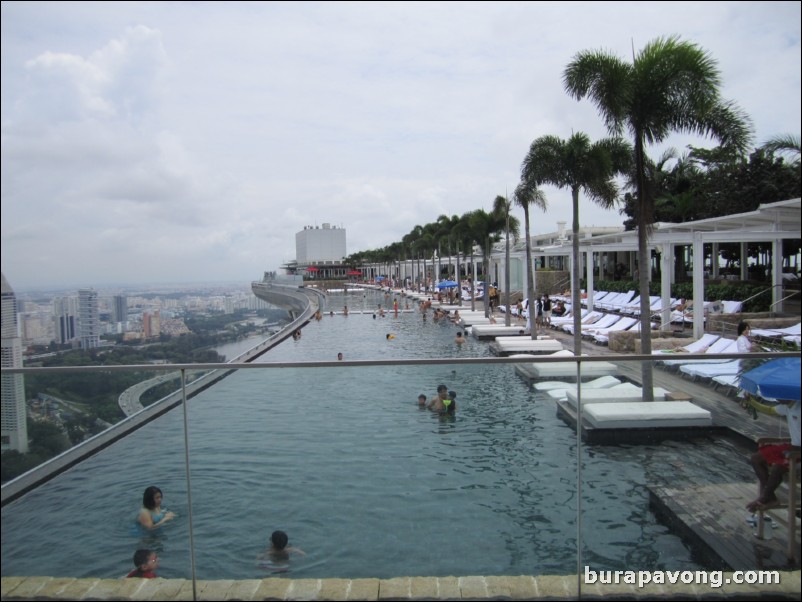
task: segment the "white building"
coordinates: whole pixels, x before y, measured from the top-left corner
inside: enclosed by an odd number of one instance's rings
[[[315,264],[332,265],[341,263],[346,254],[346,232],[344,228],[338,228],[325,222],[322,227],[314,226],[307,226],[301,231],[296,233],[296,260],[299,266]]]
[[[20,374],[3,374],[0,383],[0,405],[2,413],[2,451],[15,450],[25,454],[28,450],[24,377]],[[18,314],[16,297],[4,275],[2,275],[2,293],[0,327],[2,343],[0,357],[3,368],[22,368],[22,346],[18,323]]]

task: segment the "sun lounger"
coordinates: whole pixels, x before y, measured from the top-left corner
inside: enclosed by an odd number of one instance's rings
[[[623,293],[616,299],[602,303],[601,307],[606,310],[611,311],[616,311],[620,312],[622,308],[632,303],[637,293],[634,290]]]
[[[794,336],[799,337],[802,333],[802,323],[788,327],[772,329],[761,329],[757,328],[751,329],[751,334],[754,336],[758,336],[768,338],[783,338],[787,336]]]
[[[652,351],[653,355],[662,357],[666,360],[671,359],[678,359],[671,357],[684,353],[702,353],[711,345],[721,337],[721,336],[707,333],[700,338],[677,349],[665,350],[658,350]]]
[[[599,318],[590,322],[580,324],[582,331],[594,328],[605,328],[610,326],[622,317],[618,315],[612,314],[602,314]],[[563,325],[562,329],[570,334],[574,334],[574,327],[573,323]]]
[[[527,379],[534,380],[577,378],[577,363],[565,361],[560,363],[528,362],[514,365],[516,372]],[[618,374],[618,367],[610,362],[586,362],[582,364],[580,377],[584,379]],[[573,357],[573,352],[565,350],[551,354],[551,356]]]
[[[712,379],[718,376],[739,374],[740,368],[740,360],[728,360],[720,363],[698,363],[692,362],[682,365],[679,369],[682,373],[695,378],[703,378]]]
[[[699,407],[690,402],[676,402],[656,401],[654,402],[635,402],[601,403],[589,404],[586,408],[583,403],[583,416],[588,423],[595,428],[612,429],[641,428],[688,427],[712,426],[712,418],[710,412]]]
[[[615,322],[610,326],[605,328],[589,328],[586,332],[583,328],[583,336],[588,336],[597,340],[596,336],[601,335],[605,337],[604,340],[607,341],[607,336],[611,332],[627,330],[633,326],[639,321],[635,318],[629,317],[620,317],[620,319]]]
[[[738,353],[737,344],[735,340],[722,337],[715,341],[706,349],[692,352],[695,353],[703,353],[707,356],[711,356],[710,359],[698,360],[689,360],[681,358],[664,360],[663,363],[666,366],[679,366],[687,364],[712,363],[721,363],[731,361],[728,359],[724,359],[713,357],[718,354],[727,353]]]

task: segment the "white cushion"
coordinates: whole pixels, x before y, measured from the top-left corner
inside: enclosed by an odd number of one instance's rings
[[[600,403],[590,405],[582,410],[584,418],[595,428],[649,428],[672,427],[707,426],[713,425],[710,412],[699,407],[690,402],[648,402]]]

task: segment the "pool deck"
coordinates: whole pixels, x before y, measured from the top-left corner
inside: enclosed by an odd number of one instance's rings
[[[665,599],[700,600],[799,600],[801,571],[779,572],[779,583],[770,585],[734,584],[734,573],[723,573],[721,586],[690,584],[665,585],[650,583],[640,587],[634,584],[583,584],[579,596],[577,576],[443,577],[404,577],[389,579],[284,579],[196,581],[194,598],[192,581],[180,579],[85,579],[38,577],[2,577],[2,600],[289,600],[533,600],[620,599],[643,600]]]

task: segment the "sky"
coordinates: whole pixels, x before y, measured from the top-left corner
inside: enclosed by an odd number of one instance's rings
[[[655,38],[672,34],[699,45],[719,63],[723,98],[733,101],[753,120],[755,147],[774,135],[800,135],[800,2],[445,2],[404,3],[2,2],[2,7],[2,270],[12,288],[182,282],[249,282],[295,258],[295,232],[325,222],[346,229],[348,254],[392,244],[419,225],[480,208],[490,209],[496,194],[511,194],[520,179],[520,166],[533,140],[547,134],[566,139],[579,130],[595,140],[609,135],[591,101],[570,99],[561,84],[565,67],[580,50],[605,50],[625,60]],[[571,222],[570,191],[547,187],[548,211],[532,213],[532,234],[556,231],[558,221]],[[618,210],[603,210],[582,199],[579,218],[583,226],[621,225]],[[655,157],[665,147],[714,146],[715,142],[678,134],[648,152]]]

